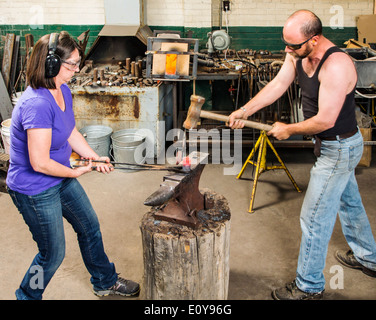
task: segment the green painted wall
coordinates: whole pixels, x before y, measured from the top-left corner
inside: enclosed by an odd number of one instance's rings
[[[282,27],[233,27],[229,29],[229,33],[232,38],[232,47],[235,49],[245,49],[247,48],[257,50],[261,50],[261,49],[273,51],[283,50],[284,46],[281,40]],[[341,47],[345,41],[352,38],[357,39],[357,29],[349,27],[347,28],[334,30],[329,27],[324,27],[323,34],[336,44]]]
[[[0,25],[0,36],[4,36],[8,33],[13,33],[21,36],[21,54],[24,54],[25,44],[25,34],[32,34],[34,38],[34,43],[42,36],[46,34],[55,32],[66,31],[70,33],[75,39],[81,34],[90,28],[89,39],[87,46],[88,50],[97,37],[103,25],[51,25],[35,26],[35,28],[31,28],[30,25]],[[1,39],[0,44],[0,56],[2,57],[4,43]]]
[[[229,27],[229,34],[231,37],[231,48],[238,50],[242,49],[265,50],[276,51],[283,50],[284,46],[281,40],[282,27],[255,27],[250,26],[246,27]],[[357,39],[357,29],[354,27],[348,27],[341,29],[332,29],[329,27],[324,27],[324,35],[326,36],[337,45],[341,47],[346,40],[351,39]],[[200,39],[200,48],[205,48],[207,40],[207,33],[212,30],[209,28],[198,28],[176,27],[168,27],[150,26],[154,30],[176,30],[180,31],[183,37],[189,37],[192,33],[192,37]]]
[[[280,39],[282,30],[282,27],[250,27],[229,27],[229,33],[232,41],[231,48],[238,50],[247,48],[257,50],[280,50],[284,49],[283,45]],[[5,35],[8,33],[14,33],[21,36],[21,51],[25,46],[24,35],[29,33],[33,34],[35,43],[41,36],[48,33],[57,32],[64,30],[70,33],[73,37],[77,37],[83,32],[90,29],[89,40],[87,50],[91,46],[103,26],[101,25],[51,25],[35,26],[41,28],[31,28],[30,25],[0,25],[0,35]],[[200,48],[204,49],[207,41],[207,33],[212,30],[209,28],[197,28],[179,27],[173,26],[169,27],[163,26],[150,26],[152,30],[176,30],[180,31],[183,37],[191,37],[200,39]],[[343,29],[332,29],[328,27],[324,27],[324,34],[337,45],[342,46],[345,41],[351,38],[357,39],[357,29],[354,27],[347,27]],[[1,57],[2,55],[3,41],[0,41]]]
[[[264,50],[277,51],[285,49],[281,40],[282,27],[250,27],[229,27],[229,33],[232,41],[231,48],[238,50],[243,49]],[[33,34],[35,43],[42,35],[54,32],[67,31],[75,38],[90,28],[89,39],[86,50],[87,52],[97,37],[103,25],[53,25],[35,26],[41,28],[32,28],[28,25],[0,25],[0,36],[4,36],[8,33],[13,33],[21,36],[21,56],[24,57],[25,53],[25,44],[24,35],[29,33]],[[174,26],[169,27],[163,26],[149,26],[153,30],[171,30],[180,31],[182,37],[190,37],[200,39],[200,49],[206,49],[207,33],[212,30],[209,28],[193,28]],[[341,47],[345,41],[352,38],[357,40],[357,29],[354,27],[349,27],[342,29],[333,30],[328,27],[324,27],[324,34],[337,45]],[[4,42],[0,39],[0,61],[2,61],[3,49]],[[197,86],[197,90],[209,91],[213,89],[203,86]],[[210,109],[212,103],[208,100],[206,107]],[[228,89],[221,88],[220,91]]]

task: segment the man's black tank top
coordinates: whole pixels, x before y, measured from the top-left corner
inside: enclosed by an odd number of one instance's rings
[[[331,54],[335,52],[341,52],[345,54],[340,48],[333,46],[326,51],[319,64],[313,76],[312,77],[308,77],[303,68],[301,59],[298,60],[296,64],[297,67],[298,83],[301,88],[303,112],[305,120],[315,116],[318,112],[318,99],[320,83],[318,77],[321,67],[329,56]],[[357,125],[355,114],[355,102],[354,95],[356,87],[347,95],[334,127],[333,127],[316,135],[321,138],[330,137],[347,133],[356,129]]]

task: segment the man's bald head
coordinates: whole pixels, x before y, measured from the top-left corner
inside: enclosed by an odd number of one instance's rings
[[[304,37],[310,37],[314,35],[322,35],[322,24],[320,19],[312,12],[308,10],[298,10],[291,15],[287,20],[284,27],[287,32],[292,29],[299,30]]]

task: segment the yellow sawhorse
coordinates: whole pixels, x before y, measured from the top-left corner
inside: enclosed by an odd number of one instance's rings
[[[292,183],[298,192],[301,192],[295,181],[287,168],[271,143],[265,131],[261,131],[258,139],[255,145],[244,164],[241,170],[236,178],[240,179],[244,171],[248,164],[251,164],[256,167],[256,171],[253,185],[250,204],[249,211],[250,213],[254,212],[253,207],[256,190],[258,179],[262,172],[270,170],[280,169],[284,169],[286,173],[290,179]],[[276,156],[280,164],[279,166],[266,166],[266,152],[268,146],[270,147]],[[256,164],[251,160],[258,148],[259,149],[258,153],[257,162]]]

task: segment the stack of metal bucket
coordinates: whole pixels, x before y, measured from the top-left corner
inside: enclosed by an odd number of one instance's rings
[[[145,135],[138,133],[140,131],[136,129],[125,129],[114,132],[110,127],[102,125],[90,125],[79,130],[82,135],[83,135],[90,146],[99,156],[106,156],[111,158],[116,162],[135,164],[140,164],[145,162],[145,157],[142,149],[138,148],[146,139]],[[117,167],[121,167],[121,165],[116,165]]]

